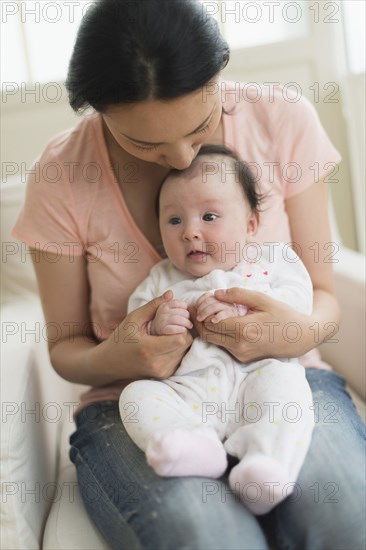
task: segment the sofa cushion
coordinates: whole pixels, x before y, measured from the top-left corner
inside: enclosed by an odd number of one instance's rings
[[[0,201],[1,213],[1,235],[2,257],[1,261],[2,281],[2,302],[13,295],[18,295],[28,293],[32,294],[37,293],[37,285],[36,278],[30,255],[27,251],[26,243],[21,243],[11,236],[11,231],[16,221],[24,200],[26,184],[22,182],[20,177],[12,177],[5,182],[1,182],[1,197]]]
[[[54,496],[60,431],[67,403],[67,418],[77,405],[80,386],[70,384],[59,377],[50,364],[47,346],[43,330],[45,324],[40,301],[37,295],[27,294],[16,299],[13,295],[1,308],[2,334],[1,361],[1,391],[2,413],[1,438],[1,468],[2,490],[1,521],[1,548],[10,549],[40,548],[44,526]],[[72,426],[72,418],[68,421]]]
[[[35,297],[25,298],[20,302],[14,302],[11,307],[2,306],[2,339],[3,345],[1,351],[1,390],[2,412],[1,441],[1,468],[2,490],[1,523],[1,548],[11,549],[30,548],[39,548],[44,519],[47,515],[50,504],[48,497],[52,488],[49,484],[54,480],[54,468],[55,450],[52,454],[52,438],[54,443],[57,436],[52,437],[50,432],[45,425],[45,413],[44,404],[40,398],[38,360],[30,334],[26,337],[21,327],[30,329],[41,318],[39,300]]]

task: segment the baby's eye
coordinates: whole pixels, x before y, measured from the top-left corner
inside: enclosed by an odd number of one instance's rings
[[[176,217],[174,217],[169,220],[169,224],[176,225],[180,223],[181,222],[180,218]]]
[[[216,215],[211,213],[208,213],[204,215],[203,218],[204,221],[214,221],[217,217]]]

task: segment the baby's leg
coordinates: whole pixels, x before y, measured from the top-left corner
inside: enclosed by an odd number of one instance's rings
[[[260,362],[261,367],[249,374],[245,381],[243,414],[245,424],[234,432],[224,444],[228,453],[238,457],[241,462],[231,471],[229,479],[232,489],[236,491],[254,514],[264,514],[293,492],[298,475],[309,447],[314,423],[313,405],[311,391],[306,381],[304,368],[296,362],[282,362],[273,359]]]
[[[157,474],[164,476],[202,476],[217,478],[223,474],[227,466],[227,461],[225,449],[214,429],[202,421],[189,405],[170,387],[162,382],[150,380],[132,382],[122,392],[119,405],[122,420],[127,432],[136,444],[146,453],[147,461]]]

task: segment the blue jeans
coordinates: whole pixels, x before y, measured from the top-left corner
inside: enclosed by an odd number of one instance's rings
[[[227,474],[218,480],[197,477],[175,478],[161,478],[147,465],[144,454],[130,439],[121,423],[117,401],[107,401],[90,405],[80,412],[77,418],[77,429],[70,439],[71,445],[70,456],[77,469],[79,487],[88,513],[111,547],[118,550],[239,549],[269,549],[268,533],[279,549],[365,550],[365,429],[345,388],[344,380],[337,373],[316,369],[307,369],[307,378],[313,392],[315,424],[311,446],[293,493],[265,517],[254,517],[238,500],[227,484]],[[232,458],[228,471],[236,462]]]

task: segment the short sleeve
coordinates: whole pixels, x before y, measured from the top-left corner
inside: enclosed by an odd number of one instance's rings
[[[26,185],[25,200],[15,225],[11,233],[13,237],[29,246],[46,252],[67,255],[83,255],[85,247],[80,237],[70,181],[66,176],[61,163],[56,155],[50,153],[45,150],[39,160],[35,161],[29,171]]]
[[[289,95],[289,90],[285,93],[283,88],[281,94],[277,95],[276,101],[277,105],[275,126],[272,130],[284,185],[284,197],[289,198],[305,190],[313,184],[318,182],[333,171],[337,170],[337,166],[341,159],[341,155],[333,145],[322,125],[314,107],[308,99],[303,96],[299,98]]]

